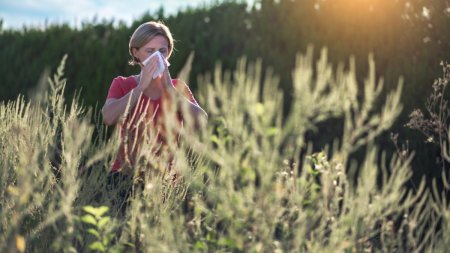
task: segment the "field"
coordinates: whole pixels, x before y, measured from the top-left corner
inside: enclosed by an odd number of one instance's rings
[[[196,98],[210,115],[199,131],[191,129],[187,118],[185,128],[176,130],[181,138],[179,145],[170,145],[158,156],[149,152],[157,144],[153,135],[146,135],[138,152],[137,166],[120,176],[110,176],[109,171],[118,149],[117,132],[103,126],[98,108],[82,106],[77,95],[71,102],[64,99],[65,78],[65,57],[54,75],[41,82],[42,88],[26,99],[22,96],[0,105],[0,252],[446,252],[450,247],[450,207],[445,194],[450,186],[439,187],[422,179],[421,185],[407,186],[412,177],[411,162],[415,151],[400,148],[395,152],[386,152],[374,140],[389,129],[402,111],[401,98],[403,85],[400,77],[396,88],[383,97],[383,81],[375,76],[375,61],[369,55],[367,76],[362,85],[357,83],[354,59],[339,67],[329,64],[325,48],[316,60],[311,47],[297,55],[292,81],[293,101],[287,115],[283,116],[282,92],[278,86],[279,78],[263,69],[260,61],[251,62],[241,57],[233,72],[222,72],[219,65],[213,74],[200,76]],[[331,119],[340,119],[342,133],[333,141],[316,152],[306,137],[308,133],[315,132],[318,125]],[[448,159],[448,137],[440,134],[444,157]],[[352,155],[363,150],[363,160],[352,159]],[[448,82],[445,75],[440,81],[444,87]],[[171,158],[174,164],[169,170],[168,162]]]

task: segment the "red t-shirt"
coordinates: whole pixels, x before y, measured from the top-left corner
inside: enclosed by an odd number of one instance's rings
[[[162,102],[164,95],[157,99],[151,99],[142,94],[135,106],[129,112],[124,121],[120,125],[120,132],[121,144],[119,150],[118,156],[112,167],[113,172],[118,171],[126,160],[131,164],[133,164],[133,159],[137,147],[134,141],[136,134],[140,135],[144,123],[152,122],[152,126],[157,126],[158,120],[163,113]],[[136,80],[133,76],[125,77],[119,76],[113,79],[113,80],[108,93],[107,99],[113,98],[118,99],[124,96],[137,86]],[[177,80],[173,78],[172,83],[175,88],[183,93],[192,103],[197,104],[197,103],[188,86],[183,83],[179,86]],[[162,142],[164,137],[158,134],[158,140]],[[154,130],[159,131],[159,128]]]

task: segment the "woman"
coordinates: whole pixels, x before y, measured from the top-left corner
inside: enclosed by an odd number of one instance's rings
[[[129,52],[132,58],[130,65],[139,65],[141,69],[140,74],[127,77],[118,76],[112,81],[106,101],[102,109],[103,120],[105,124],[110,125],[119,124],[121,136],[121,145],[117,159],[111,168],[113,172],[119,171],[124,167],[133,167],[136,159],[137,149],[136,140],[140,141],[145,128],[149,128],[157,134],[158,142],[165,143],[163,117],[169,106],[179,111],[183,108],[187,108],[186,112],[198,123],[199,118],[207,116],[206,112],[199,106],[186,84],[179,80],[170,79],[167,62],[173,50],[173,39],[168,27],[161,23],[152,21],[140,25],[135,31],[129,41]],[[164,72],[154,79],[154,74],[158,72],[159,57],[152,57],[144,66],[143,62],[156,51],[160,52],[164,59]],[[182,116],[177,120],[182,123]],[[153,149],[148,152],[155,152]]]

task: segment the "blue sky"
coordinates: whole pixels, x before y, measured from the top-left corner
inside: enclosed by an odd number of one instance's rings
[[[0,18],[3,19],[3,27],[8,28],[20,28],[24,25],[36,27],[43,27],[46,21],[49,23],[67,23],[73,26],[79,26],[83,20],[91,21],[95,15],[100,20],[106,18],[110,21],[113,17],[115,21],[122,20],[129,24],[134,19],[138,18],[148,11],[151,13],[163,6],[167,14],[173,14],[180,10],[189,6],[193,7],[217,1],[215,0],[124,0],[0,0]],[[255,0],[245,0],[252,3]]]

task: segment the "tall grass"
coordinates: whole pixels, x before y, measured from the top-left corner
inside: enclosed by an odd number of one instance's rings
[[[278,78],[269,70],[262,70],[261,62],[249,63],[244,58],[239,61],[235,72],[222,73],[219,65],[214,74],[199,77],[200,90],[197,98],[209,113],[209,122],[200,122],[200,129],[189,128],[193,119],[186,117],[183,129],[169,116],[165,117],[169,145],[161,148],[161,154],[150,153],[158,144],[152,129],[144,129],[133,170],[124,171],[124,177],[113,182],[108,174],[118,148],[117,130],[111,139],[96,110],[84,108],[77,98],[67,103],[64,99],[64,58],[56,74],[48,80],[48,90],[27,101],[22,96],[0,106],[0,166],[0,252],[7,252],[332,252],[443,252],[450,247],[450,242],[445,235],[450,231],[450,210],[445,198],[436,198],[436,188],[427,188],[424,183],[412,190],[405,187],[412,174],[410,167],[412,154],[388,154],[374,144],[374,139],[389,128],[401,112],[400,99],[402,87],[401,79],[396,90],[381,98],[383,81],[375,79],[375,63],[370,56],[368,75],[361,91],[356,80],[354,60],[350,59],[349,66],[332,67],[328,62],[326,49],[322,50],[320,58],[314,62],[311,48],[304,54],[298,54],[293,73],[294,100],[287,117],[283,118],[283,97],[278,85]],[[306,142],[305,134],[329,118],[343,118],[343,134],[320,152],[312,153],[312,144]],[[366,154],[362,163],[351,160],[352,154],[362,149]],[[379,111],[374,109],[376,103],[384,104]],[[170,159],[174,166],[167,166]]]

